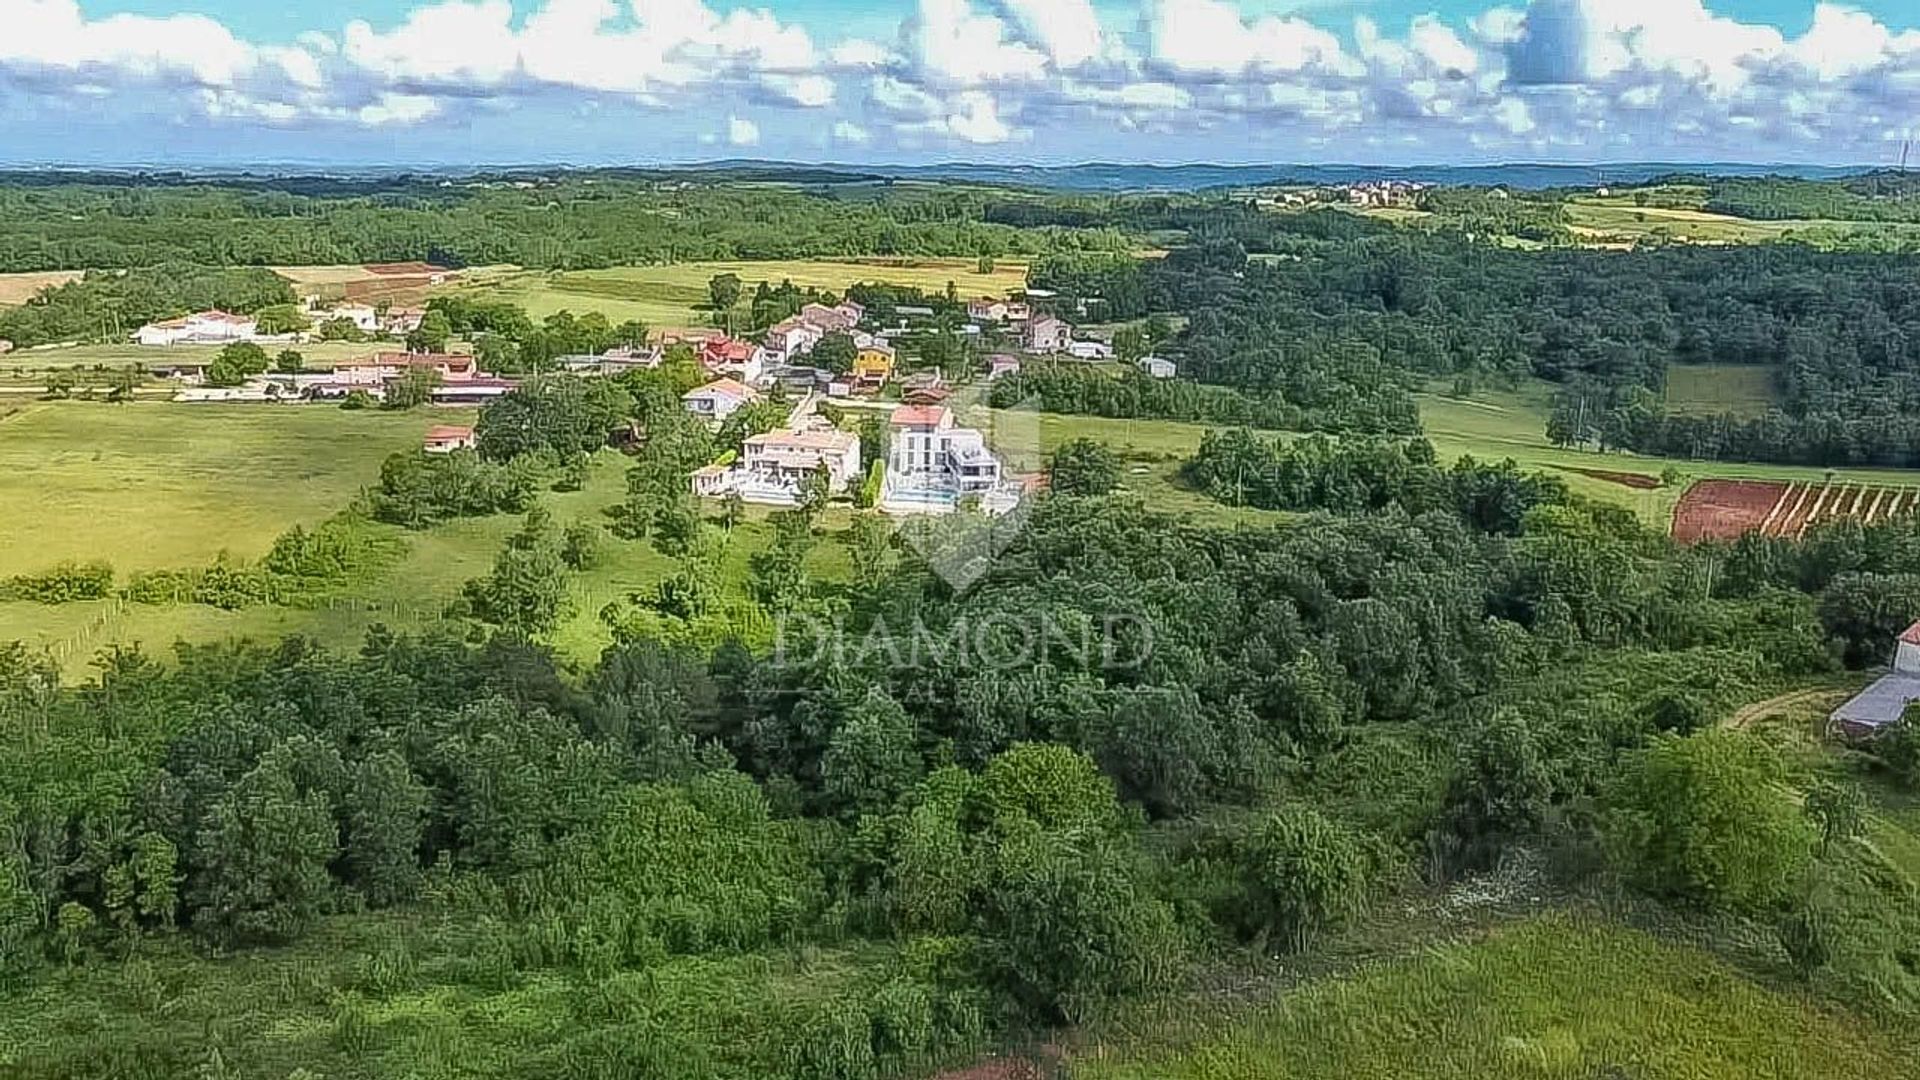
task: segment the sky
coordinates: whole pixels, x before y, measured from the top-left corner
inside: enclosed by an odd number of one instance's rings
[[[1893,165],[1920,130],[1920,1],[1906,0],[1238,0],[762,0],[748,7],[717,0],[349,0],[288,5],[250,0],[0,0],[0,164],[210,166],[278,163],[351,166],[674,163],[732,158],[851,163],[1012,162],[1432,163],[1686,161]]]

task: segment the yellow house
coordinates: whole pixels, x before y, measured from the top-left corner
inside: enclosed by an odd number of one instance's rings
[[[894,371],[895,353],[890,347],[878,343],[859,348],[852,370],[853,379],[857,388],[876,390],[884,386],[890,379]]]

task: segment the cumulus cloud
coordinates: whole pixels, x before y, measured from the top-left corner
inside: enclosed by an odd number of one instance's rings
[[[806,109],[815,119],[766,127],[774,145],[988,145],[1057,134],[1119,156],[1153,156],[1156,137],[1231,138],[1233,156],[1321,145],[1331,139],[1439,156],[1467,147],[1518,152],[1567,147],[1613,156],[1660,155],[1717,140],[1714,152],[1859,158],[1902,136],[1920,112],[1920,31],[1897,32],[1859,7],[1821,1],[1797,36],[1720,13],[1712,0],[1494,0],[1474,14],[1399,21],[1256,12],[1252,0],[1124,0],[1097,11],[1092,0],[915,0],[891,40],[868,40],[726,0],[536,0],[423,0],[396,21],[316,25],[288,41],[247,41],[205,15],[87,17],[76,0],[0,0],[0,88],[13,118],[81,99],[89,111],[136,108],[162,114],[198,113],[233,125],[406,127],[456,123],[529,104],[625,102],[638,109],[687,111],[701,139],[756,146],[767,117]]]

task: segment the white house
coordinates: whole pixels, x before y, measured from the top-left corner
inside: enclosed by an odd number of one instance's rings
[[[1075,359],[1085,361],[1101,361],[1111,359],[1114,354],[1112,346],[1103,342],[1093,341],[1071,341],[1066,348],[1067,355]]]
[[[151,323],[140,328],[133,337],[142,346],[169,346],[179,344],[219,344],[252,340],[258,336],[257,323],[253,318],[215,310],[210,310],[175,319]]]
[[[766,347],[784,362],[790,362],[809,353],[825,337],[825,330],[817,324],[796,317],[782,321],[770,329],[766,337]]]
[[[683,394],[683,406],[692,415],[716,424],[723,422],[741,408],[759,398],[758,392],[739,381],[729,378],[723,378]]]
[[[976,429],[956,427],[951,411],[942,406],[909,405],[896,409],[890,418],[891,442],[880,508],[892,514],[943,514],[952,512],[963,498],[978,498],[987,511],[1002,514],[1017,504],[1018,496],[1002,485],[1002,465],[986,446],[984,435]]]
[[[1072,327],[1060,319],[1049,316],[1042,316],[1027,322],[1023,336],[1025,347],[1033,353],[1056,353],[1064,350],[1072,343]]]
[[[1139,360],[1139,368],[1151,377],[1158,379],[1171,379],[1177,375],[1177,366],[1173,361],[1155,356],[1149,356]]]
[[[822,466],[827,470],[830,492],[843,494],[860,470],[860,440],[856,434],[835,429],[776,430],[750,437],[743,443],[742,468],[753,477],[798,489]]]

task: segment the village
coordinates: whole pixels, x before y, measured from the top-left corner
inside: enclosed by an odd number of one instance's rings
[[[1035,360],[1109,365],[1117,361],[1113,344],[1035,306],[1050,293],[970,300],[956,332],[979,348],[979,360],[958,378],[934,365],[908,371],[902,350],[930,325],[933,309],[899,305],[886,326],[854,301],[810,302],[752,339],[717,330],[667,332],[648,343],[555,358],[552,371],[580,378],[607,378],[659,368],[676,349],[690,354],[707,381],[682,396],[685,412],[718,430],[747,406],[768,401],[788,406],[782,425],[745,436],[738,453],[693,472],[688,481],[694,495],[778,508],[800,507],[817,481],[829,497],[844,497],[866,486],[863,501],[892,516],[941,515],[966,507],[997,516],[1015,509],[1033,478],[1010,475],[983,432],[960,423],[952,399],[957,391],[1008,377]],[[320,371],[265,371],[226,386],[208,378],[213,361],[163,358],[146,365],[150,374],[179,383],[173,400],[190,404],[376,404],[408,393],[410,403],[447,407],[480,407],[515,390],[522,378],[486,371],[472,354],[408,349],[400,343],[421,326],[426,310],[350,303],[324,307],[310,297],[306,312],[313,326],[350,326],[373,343],[368,354]],[[312,334],[265,334],[253,318],[212,310],[145,325],[133,334],[134,343],[161,351],[179,345],[299,345]],[[884,414],[888,439],[883,458],[864,470],[861,437],[823,414],[821,405],[832,404],[834,415]],[[476,446],[475,430],[463,424],[441,424],[426,433],[422,450],[447,455]],[[1179,373],[1173,361],[1149,354],[1132,364],[1145,378],[1172,379]],[[841,371],[816,363],[815,351],[831,339],[852,355]]]

